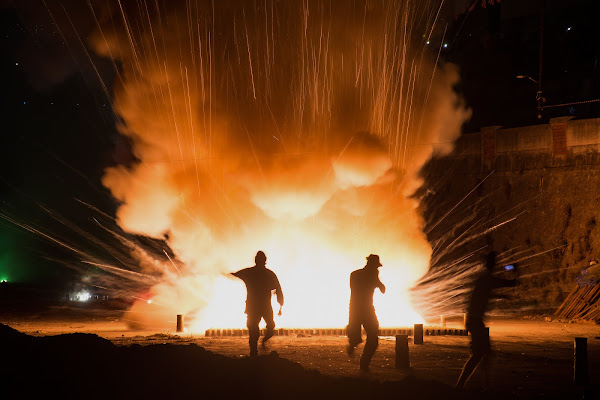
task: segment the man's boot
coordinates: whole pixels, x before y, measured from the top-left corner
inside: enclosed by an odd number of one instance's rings
[[[360,371],[365,372],[369,372],[370,370],[369,363],[370,365],[370,358],[363,355],[364,356],[361,356],[359,365]]]
[[[250,357],[254,357],[258,356],[257,344],[257,340],[256,342],[250,343]]]
[[[263,337],[261,343],[262,347],[264,348],[266,347],[266,343],[273,335],[274,337],[274,332],[272,331],[267,331]]]

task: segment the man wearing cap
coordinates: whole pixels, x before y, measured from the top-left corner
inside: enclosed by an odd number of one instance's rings
[[[273,336],[275,326],[271,301],[272,291],[275,290],[278,302],[282,307],[284,303],[283,293],[277,277],[275,273],[266,267],[266,256],[264,252],[258,251],[255,257],[255,266],[243,269],[230,274],[243,280],[247,289],[247,296],[245,313],[247,314],[247,325],[249,333],[250,356],[254,356],[258,355],[257,346],[258,339],[260,335],[259,324],[261,319],[264,319],[266,323],[266,331],[262,341],[263,348],[268,340]],[[281,315],[281,306],[278,314]]]
[[[379,288],[381,293],[385,293],[385,285],[380,281],[378,268],[382,266],[378,255],[372,254],[367,257],[367,262],[364,268],[353,271],[350,276],[350,282],[351,294],[349,312],[349,322],[347,328],[347,333],[349,341],[347,348],[347,352],[350,357],[354,354],[355,347],[362,342],[361,328],[364,327],[367,335],[366,343],[360,361],[360,371],[369,371],[369,366],[372,357],[378,345],[378,336],[379,324],[373,304],[373,296],[375,288]]]

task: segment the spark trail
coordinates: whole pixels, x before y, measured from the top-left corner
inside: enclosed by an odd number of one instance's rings
[[[469,112],[452,89],[458,78],[456,70],[426,51],[425,38],[442,32],[436,23],[443,3],[439,1],[325,2],[313,1],[224,1],[208,3],[147,1],[94,3],[98,32],[90,39],[97,53],[118,61],[119,72],[113,86],[113,108],[123,121],[118,129],[132,140],[137,164],[107,168],[102,182],[121,203],[116,219],[125,232],[166,240],[180,263],[161,274],[161,281],[149,290],[156,302],[136,301],[127,318],[145,326],[160,325],[183,313],[195,329],[243,325],[243,287],[225,277],[226,273],[250,264],[257,249],[266,251],[269,266],[278,274],[287,297],[286,312],[279,323],[290,327],[344,325],[347,317],[348,273],[363,265],[367,254],[379,253],[385,266],[380,273],[388,288],[385,297],[375,298],[382,325],[400,325],[420,320],[407,299],[408,288],[428,270],[431,249],[423,233],[416,201],[408,196],[422,184],[417,172],[433,154],[448,154]]]

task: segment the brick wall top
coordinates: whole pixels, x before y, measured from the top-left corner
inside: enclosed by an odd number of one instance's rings
[[[553,148],[551,124],[555,123],[566,122],[567,126],[566,133],[566,145],[569,152],[580,153],[600,150],[600,118],[577,120],[570,120],[570,117],[561,117],[553,119],[547,124],[496,130],[496,146],[495,150],[497,155],[507,155],[513,153],[552,153]],[[484,127],[481,132],[464,134],[457,140],[455,151],[456,156],[468,156],[481,155],[482,149],[482,132],[489,129]]]

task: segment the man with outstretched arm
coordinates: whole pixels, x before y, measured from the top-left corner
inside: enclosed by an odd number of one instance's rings
[[[274,290],[277,297],[277,301],[280,305],[279,315],[281,315],[281,308],[284,303],[284,299],[282,290],[276,274],[271,270],[266,268],[266,254],[262,251],[258,251],[255,257],[255,265],[230,274],[243,280],[246,286],[247,292],[246,307],[245,312],[247,315],[247,324],[249,335],[250,356],[255,356],[258,354],[257,345],[260,334],[259,325],[261,319],[264,319],[266,323],[266,331],[262,341],[263,348],[268,340],[273,336],[275,326],[271,301],[272,291]]]
[[[496,254],[493,250],[486,255],[485,264],[485,268],[478,277],[475,282],[468,305],[466,319],[466,328],[471,336],[471,348],[472,354],[465,364],[456,385],[459,388],[463,388],[466,382],[480,363],[483,369],[486,387],[489,386],[489,364],[490,346],[489,331],[484,324],[484,317],[487,310],[490,297],[495,288],[508,287],[516,286],[518,283],[517,279],[503,279],[492,275],[493,270],[496,265]],[[513,269],[517,268],[515,263]]]

